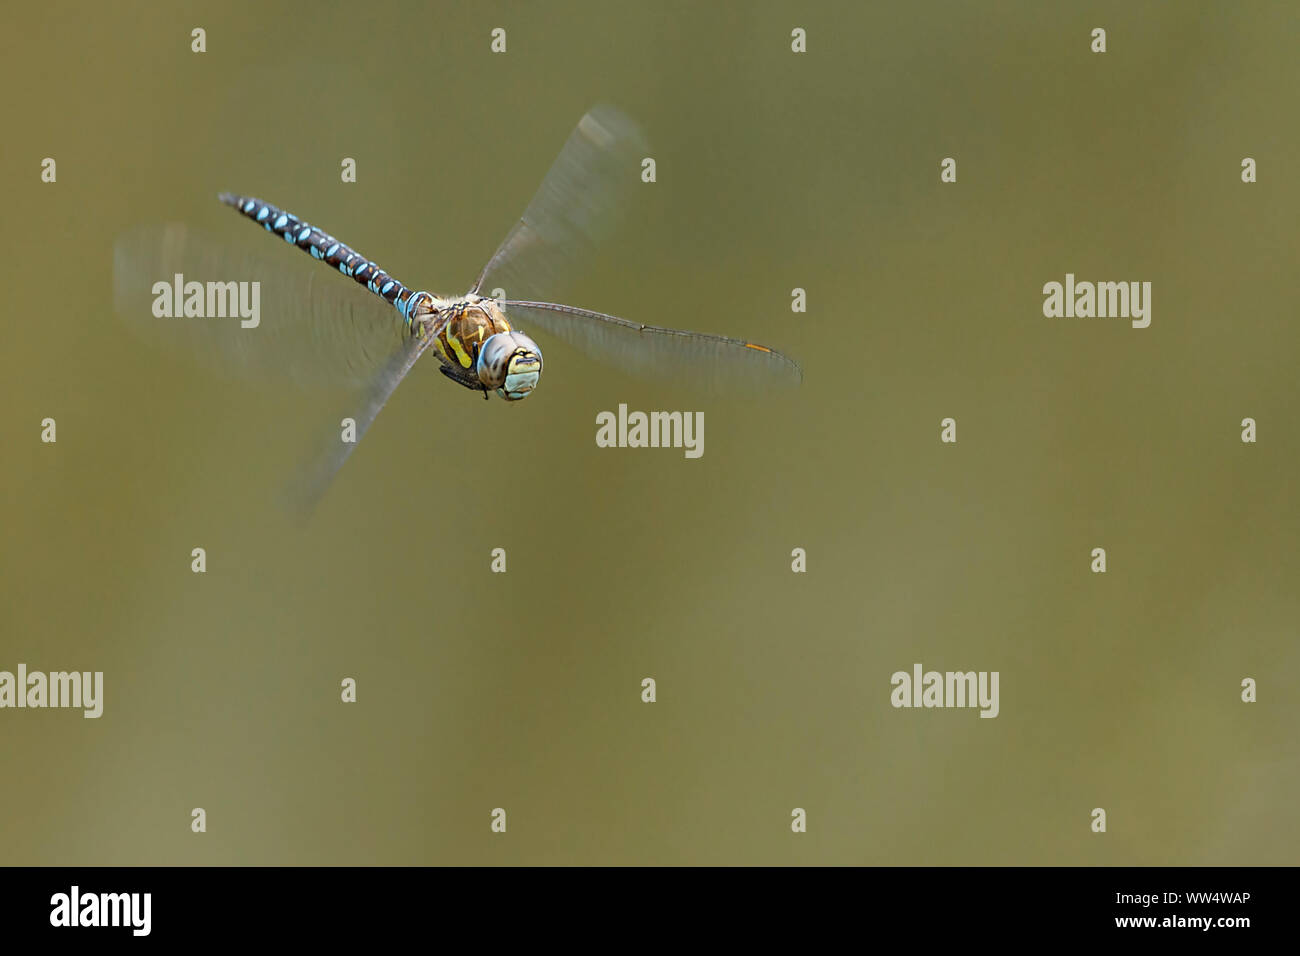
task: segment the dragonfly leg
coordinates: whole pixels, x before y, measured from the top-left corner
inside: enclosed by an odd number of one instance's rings
[[[465,370],[443,364],[438,367],[440,372],[453,381],[471,390],[483,392],[486,401],[489,397],[489,389],[478,380],[476,376]]]

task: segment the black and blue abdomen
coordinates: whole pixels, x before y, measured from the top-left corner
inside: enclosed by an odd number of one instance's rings
[[[303,222],[296,216],[259,199],[223,193],[219,197],[221,201],[233,207],[266,229],[353,279],[394,306],[411,325],[411,307],[424,297],[390,276],[380,267],[322,230]]]

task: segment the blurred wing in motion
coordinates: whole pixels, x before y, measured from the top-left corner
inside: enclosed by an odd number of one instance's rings
[[[429,345],[431,339],[406,338],[404,345],[374,375],[360,395],[341,410],[335,421],[339,423],[346,417],[355,420],[355,441],[343,442],[341,424],[336,424],[325,434],[314,454],[304,462],[293,481],[286,488],[282,499],[286,507],[299,521],[305,521],[311,514],[335,476],[382,409],[389,398]]]
[[[118,238],[114,252],[115,307],[129,327],[148,340],[188,351],[209,368],[249,378],[308,386],[336,386],[348,396],[314,450],[282,495],[282,502],[299,521],[308,518],[332,480],[392,394],[427,347],[428,340],[410,338],[396,309],[349,279],[288,249],[281,258],[269,250],[266,257],[248,254],[177,225],[139,228]],[[153,312],[156,281],[172,287],[176,274],[191,282],[258,283],[259,324],[244,329],[236,308],[226,308],[227,318],[158,318]],[[355,442],[341,441],[341,419],[355,420]]]
[[[631,190],[641,185],[641,160],[648,155],[648,147],[638,126],[622,112],[605,104],[588,111],[576,126],[521,217],[478,278],[473,291],[489,295],[498,287],[511,299],[553,300],[568,292],[567,283],[574,279],[578,268],[588,263],[599,244],[613,232]]]
[[[283,250],[278,258],[270,248],[265,257],[242,252],[238,243],[220,243],[179,225],[140,227],[119,237],[114,246],[114,307],[126,324],[144,339],[188,351],[209,368],[250,378],[310,385],[366,386],[407,340],[403,320],[394,308],[346,277],[304,257],[298,250]],[[163,282],[170,290],[178,274],[184,283],[257,283],[255,300],[252,285],[245,286],[245,301],[258,303],[258,326],[243,328],[238,310],[223,291],[227,317],[156,317],[154,283]]]
[[[544,330],[596,359],[637,376],[673,380],[715,392],[752,392],[775,385],[800,383],[803,374],[796,362],[777,352],[745,341],[715,335],[648,326],[602,313],[558,304],[581,267],[593,258],[600,243],[611,235],[631,191],[641,186],[641,162],[650,150],[638,126],[621,111],[603,104],[590,110],[576,126],[523,215],[481,273],[474,290],[485,295],[502,288],[509,317],[526,333],[531,325]]]
[[[717,335],[643,325],[619,317],[558,304],[507,300],[504,304],[513,325],[526,332],[537,326],[595,359],[639,377],[675,381],[714,394],[750,394],[773,387],[798,385],[803,379],[799,364],[781,353],[755,343]]]

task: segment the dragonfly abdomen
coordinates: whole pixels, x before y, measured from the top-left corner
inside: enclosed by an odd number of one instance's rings
[[[307,224],[294,215],[259,199],[224,193],[218,197],[222,202],[233,207],[266,229],[353,279],[395,307],[403,317],[413,334],[416,330],[413,321],[432,298],[428,293],[414,291],[390,276],[380,267],[321,229]]]

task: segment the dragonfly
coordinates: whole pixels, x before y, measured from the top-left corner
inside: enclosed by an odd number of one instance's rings
[[[328,233],[261,199],[223,192],[218,198],[287,244],[318,260],[320,266],[290,270],[284,261],[236,251],[182,225],[143,227],[120,237],[114,247],[115,309],[132,323],[186,325],[195,350],[220,366],[307,382],[343,383],[357,390],[349,441],[334,434],[298,481],[301,510],[309,512],[396,389],[426,352],[433,352],[443,376],[471,391],[515,403],[535,393],[544,365],[541,347],[524,329],[539,330],[602,362],[639,377],[678,380],[714,393],[739,393],[802,382],[800,364],[775,349],[742,339],[647,324],[553,300],[608,237],[641,180],[642,161],[649,151],[639,126],[616,107],[601,104],[582,116],[521,216],[465,294],[444,296],[412,288]],[[254,329],[228,320],[157,318],[157,282],[183,277],[246,281],[258,285],[262,318]],[[330,279],[327,269],[357,284]]]

